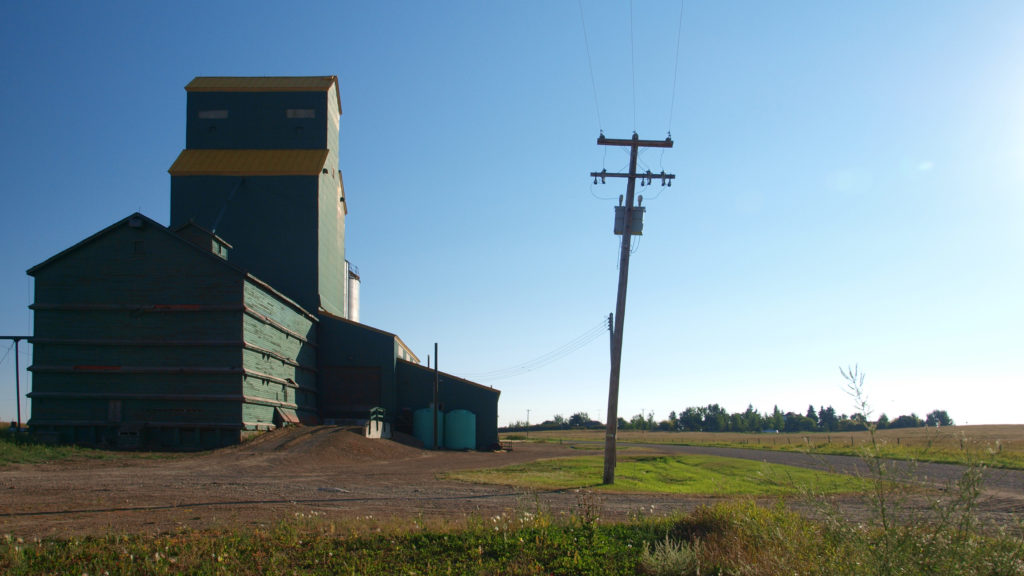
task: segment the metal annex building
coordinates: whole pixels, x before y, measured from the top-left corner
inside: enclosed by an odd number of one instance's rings
[[[147,446],[169,449],[209,448],[237,443],[246,436],[291,423],[366,422],[372,410],[398,431],[412,432],[413,417],[433,402],[434,373],[395,335],[358,323],[359,276],[345,259],[345,220],[347,206],[337,150],[341,110],[337,76],[319,77],[199,77],[188,84],[186,147],[171,166],[171,222],[168,228],[136,212],[27,271],[35,278],[35,322],[31,432],[45,440],[125,447]],[[497,390],[446,374],[440,374],[439,405],[445,411],[475,415],[475,448],[497,444]]]

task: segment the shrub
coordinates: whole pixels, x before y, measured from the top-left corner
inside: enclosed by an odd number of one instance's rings
[[[700,574],[700,539],[691,542],[672,541],[667,533],[663,541],[656,542],[653,547],[649,543],[645,543],[644,549],[641,555],[640,564],[643,573],[655,576],[686,576]]]

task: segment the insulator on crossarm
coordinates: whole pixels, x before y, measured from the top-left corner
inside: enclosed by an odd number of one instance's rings
[[[598,184],[598,181],[596,176],[595,175],[593,182],[594,185]]]

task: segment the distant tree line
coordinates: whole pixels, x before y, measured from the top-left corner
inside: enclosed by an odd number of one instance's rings
[[[776,405],[771,413],[758,413],[751,404],[742,412],[729,413],[717,403],[699,407],[689,407],[681,412],[671,411],[666,419],[656,422],[653,412],[636,414],[628,420],[618,417],[618,429],[623,430],[733,432],[776,432],[851,431],[866,430],[871,423],[878,429],[892,429],[928,426],[949,426],[955,423],[945,410],[932,410],[923,420],[914,413],[899,416],[891,421],[883,412],[873,423],[863,414],[837,414],[832,406],[822,406],[817,409],[811,404],[805,413],[783,412]],[[555,415],[553,419],[537,424],[516,422],[503,431],[528,430],[589,429],[605,427],[603,423],[591,419],[586,412],[577,412],[567,419],[561,415]]]

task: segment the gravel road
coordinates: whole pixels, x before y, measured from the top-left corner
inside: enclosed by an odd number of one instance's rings
[[[713,502],[717,498],[652,494],[595,494],[578,490],[535,492],[499,486],[473,484],[443,479],[445,471],[486,468],[581,454],[566,444],[518,444],[509,452],[428,452],[395,442],[367,440],[347,430],[331,427],[285,429],[237,447],[199,454],[173,455],[158,459],[123,457],[106,460],[80,459],[39,464],[19,464],[0,467],[0,534],[35,537],[101,534],[108,532],[151,533],[190,529],[271,526],[283,520],[313,516],[333,521],[352,530],[371,530],[388,525],[448,525],[469,520],[478,521],[509,513],[542,510],[554,515],[596,513],[605,519],[620,520],[638,514],[653,515],[670,514]],[[846,472],[863,471],[862,464],[857,458],[737,449],[657,445],[628,447],[664,454],[685,453],[710,454]],[[986,490],[977,508],[984,519],[1000,524],[1018,524],[1024,508],[1024,472],[986,470]],[[942,487],[960,477],[962,467],[920,463],[914,471],[915,477]],[[854,519],[869,517],[871,512],[858,498],[837,498],[843,512]],[[926,509],[929,501],[923,497],[911,505]],[[808,505],[793,501],[792,506],[807,511]]]

